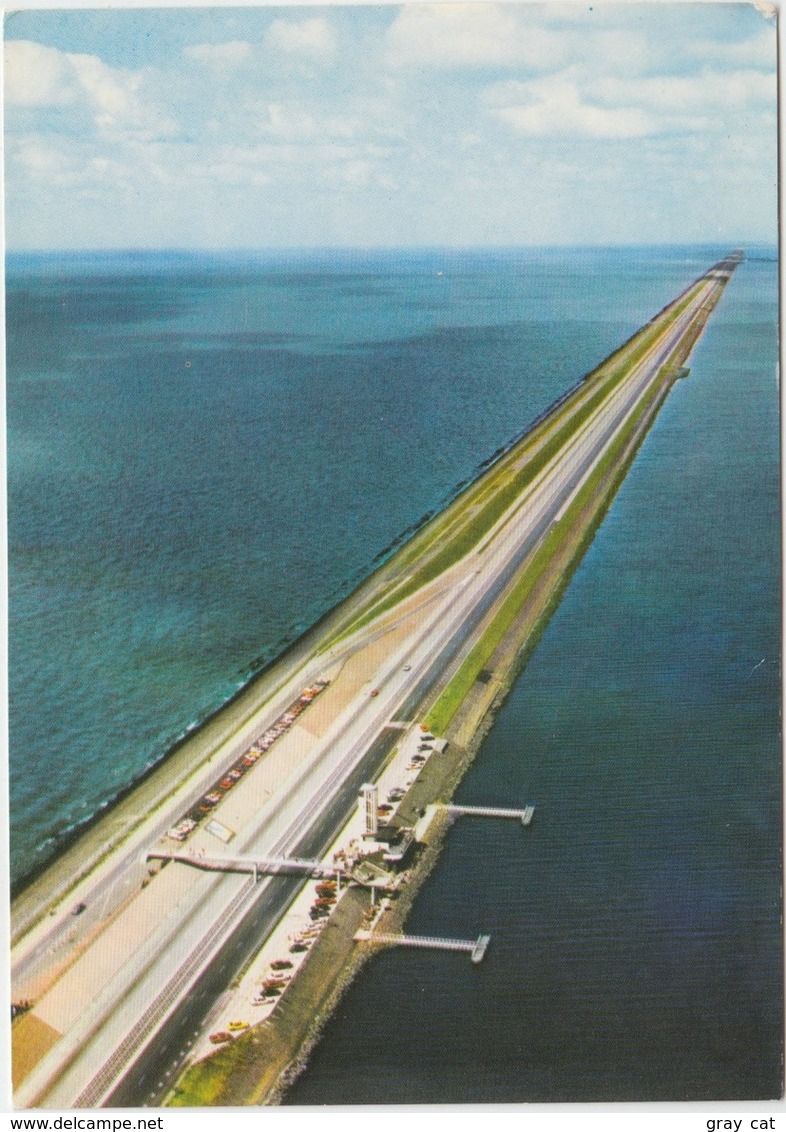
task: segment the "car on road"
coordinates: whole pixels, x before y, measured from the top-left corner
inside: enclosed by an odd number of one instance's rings
[[[233,1040],[232,1039],[232,1034],[226,1031],[220,1031],[210,1035],[209,1038],[210,1042],[214,1044],[219,1044]]]
[[[410,671],[412,666],[409,664],[407,664],[403,666],[403,671],[406,672]]]
[[[240,1031],[249,1028],[249,1023],[245,1021],[230,1021],[227,1026],[227,1030],[230,1032]]]
[[[86,909],[87,905],[83,902],[78,902],[74,907],[71,912],[71,916],[77,916],[83,913]]]
[[[378,696],[379,694],[379,689],[375,689],[371,691],[370,695],[372,698]]]

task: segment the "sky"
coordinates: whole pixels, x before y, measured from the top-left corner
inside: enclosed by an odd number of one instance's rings
[[[684,243],[774,243],[777,237],[776,26],[771,6],[734,3],[437,3],[363,6],[69,9],[16,11],[5,20],[6,243],[9,249],[501,246]]]

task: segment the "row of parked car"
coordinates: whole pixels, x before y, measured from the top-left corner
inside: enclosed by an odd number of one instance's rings
[[[289,729],[300,714],[328,684],[328,680],[319,680],[305,688],[298,697],[265,733],[257,739],[234,765],[196,804],[186,816],[168,831],[168,837],[179,842],[184,841],[202,820],[222,799],[225,795],[272,745],[282,735]]]
[[[281,995],[290,982],[295,972],[295,962],[289,959],[276,959],[270,963],[268,971],[255,993],[251,1001],[254,1006],[268,1005]],[[320,916],[316,921],[296,935],[290,947],[290,952],[296,954],[308,951],[318,937],[326,920]],[[226,1030],[216,1032],[210,1035],[209,1040],[216,1045],[228,1042],[250,1027],[250,1022],[237,1020],[228,1023]],[[317,887],[317,899],[314,908],[323,900],[331,898],[335,902],[335,882],[323,881]]]

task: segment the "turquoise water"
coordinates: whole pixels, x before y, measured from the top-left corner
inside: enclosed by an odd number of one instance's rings
[[[436,508],[499,447],[723,253],[725,248],[216,257],[153,255],[11,257],[8,272],[12,871],[18,881],[57,850],[66,831],[92,814],[356,583],[402,531]],[[490,930],[493,948],[479,970],[455,956],[399,952],[376,959],[353,987],[291,1099],[297,1102],[773,1097],[780,1089],[778,634],[777,319],[776,266],[766,250],[739,268],[692,359],[693,375],[675,388],[562,603],[460,791],[465,801],[537,802],[532,830],[459,822],[412,915],[411,928],[455,935]]]

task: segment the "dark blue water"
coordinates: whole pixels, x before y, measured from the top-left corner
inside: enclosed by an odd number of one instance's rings
[[[146,255],[14,257],[8,273],[12,869],[17,879],[56,850],[64,829],[86,818],[355,584],[399,534],[436,506],[487,457],[725,251],[721,248],[227,257]],[[693,358],[694,374],[673,392],[592,548],[461,791],[465,800],[537,801],[532,830],[459,823],[410,920],[414,930],[493,932],[492,950],[478,971],[459,957],[400,952],[375,960],[353,988],[291,1100],[298,1102],[642,1099],[773,1096],[779,1089],[779,844],[776,308],[774,263],[750,260],[739,269]]]

